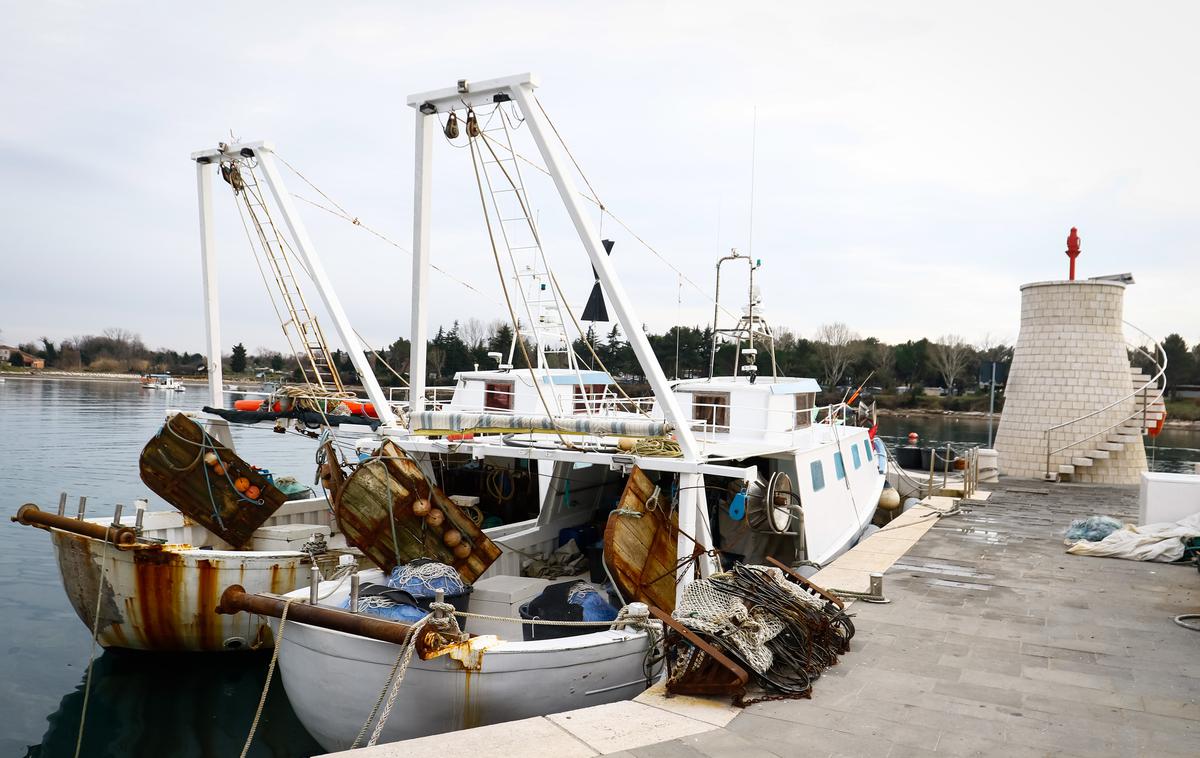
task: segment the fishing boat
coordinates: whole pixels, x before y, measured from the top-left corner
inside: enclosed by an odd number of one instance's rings
[[[159,390],[169,392],[182,392],[186,390],[185,386],[179,379],[168,374],[148,374],[141,377],[141,387],[144,389]]]
[[[372,730],[371,742],[394,740],[609,702],[634,696],[655,676],[656,633],[644,606],[669,614],[694,579],[712,576],[731,560],[824,563],[853,545],[870,521],[885,480],[874,459],[871,422],[846,403],[818,406],[815,380],[777,375],[771,333],[751,281],[751,301],[733,326],[714,325],[714,335],[733,345],[733,374],[670,382],[651,349],[634,308],[565,168],[565,146],[535,99],[533,77],[525,74],[410,96],[417,118],[417,192],[414,223],[411,382],[406,405],[394,409],[368,372],[360,372],[379,425],[322,472],[337,516],[351,541],[386,571],[430,550],[473,586],[463,609],[432,606],[440,627],[377,618],[362,608],[353,588],[323,582],[281,597],[226,587],[218,611],[274,616],[279,666],[291,705],[315,738],[328,750],[346,749]],[[458,373],[451,396],[434,402],[426,382],[432,147],[435,131],[469,149],[515,338],[507,356],[495,353],[496,367]],[[652,391],[647,397],[630,397],[596,354],[578,355],[579,324],[557,282],[532,213],[511,133],[518,123],[529,133],[595,272],[598,290],[611,305]],[[571,539],[593,549],[622,607],[620,623],[544,640],[535,635],[543,619],[530,618],[530,594],[579,577],[532,577]],[[224,176],[254,171],[266,177],[286,224],[353,360],[366,361],[274,168],[273,147],[249,142],[195,154],[202,168],[216,163]],[[477,511],[484,529],[470,531],[462,505]],[[468,624],[469,636],[445,631],[451,616]],[[760,263],[734,253],[726,259],[748,264],[752,278]],[[759,373],[758,350],[769,353],[769,368]],[[364,573],[357,580],[378,582],[389,575]]]

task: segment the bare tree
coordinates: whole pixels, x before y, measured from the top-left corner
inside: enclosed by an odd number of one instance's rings
[[[487,336],[487,328],[481,320],[475,317],[471,317],[460,324],[459,331],[459,336],[468,349],[473,350],[483,345]]]
[[[849,329],[845,323],[835,322],[830,324],[824,324],[819,327],[815,337],[817,354],[828,386],[833,387],[840,381],[853,360],[854,348],[853,343],[858,340],[858,335]]]
[[[882,342],[875,342],[869,346],[867,357],[878,381],[882,384],[887,383],[886,386],[891,386],[890,382],[894,381],[895,354],[892,346]]]
[[[960,335],[948,334],[942,336],[937,342],[931,345],[930,354],[932,362],[935,368],[942,376],[946,390],[952,391],[954,382],[960,377],[973,354],[974,350]]]

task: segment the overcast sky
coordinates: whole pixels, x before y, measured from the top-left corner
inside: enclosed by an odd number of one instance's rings
[[[361,220],[411,247],[413,122],[407,94],[530,70],[542,80],[538,95],[598,192],[613,212],[709,292],[716,258],[734,246],[764,260],[761,283],[770,319],[806,337],[834,319],[890,342],[956,332],[971,340],[1016,340],[1020,283],[1066,277],[1066,232],[1077,225],[1084,241],[1082,276],[1133,271],[1125,317],[1158,336],[1179,330],[1190,343],[1200,338],[1197,74],[1196,3],[754,3],[556,2],[139,4],[5,1],[0,49],[5,81],[0,134],[0,342],[57,339],[118,327],[139,333],[149,345],[201,351],[204,341],[193,151],[236,137],[272,140],[281,155]],[[358,330],[377,346],[409,331],[409,255],[303,203],[301,213]],[[434,262],[491,293],[498,293],[468,158],[439,137],[436,147]],[[217,182],[224,348],[284,345],[225,184]],[[711,320],[711,302],[688,286],[680,294],[676,274],[606,218],[603,232],[617,241],[614,261],[650,329]],[[591,273],[549,184],[530,182],[562,284],[582,308]],[[432,323],[503,316],[499,305],[433,273]],[[316,199],[315,193],[285,170],[292,191]],[[751,236],[751,144],[757,152]]]

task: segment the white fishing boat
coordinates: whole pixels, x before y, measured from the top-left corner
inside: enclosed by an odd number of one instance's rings
[[[148,374],[141,377],[141,385],[143,389],[158,390],[168,392],[182,392],[186,390],[185,385],[179,379],[168,374]]]
[[[351,483],[372,467],[384,472],[399,459],[417,476],[387,485],[383,502],[370,505],[378,519],[362,529],[390,546],[375,561],[402,563],[399,545],[443,547],[426,533],[406,535],[405,517],[431,525],[429,501],[465,503],[505,522],[470,538],[462,561],[472,561],[486,543],[496,559],[471,567],[475,585],[462,616],[475,636],[468,640],[434,635],[363,613],[348,588],[322,584],[279,598],[231,587],[222,595],[222,611],[280,616],[286,606],[295,614],[276,628],[283,685],[298,716],[327,750],[350,748],[366,727],[386,741],[608,702],[636,695],[650,680],[643,666],[655,643],[645,623],[540,641],[523,639],[538,624],[521,611],[532,579],[538,589],[550,580],[524,576],[568,536],[596,523],[605,529],[603,564],[625,603],[641,599],[669,611],[692,580],[720,570],[719,556],[759,562],[770,556],[786,563],[826,562],[855,543],[873,515],[884,482],[865,420],[843,403],[817,408],[814,380],[776,375],[772,337],[754,297],[735,327],[714,330],[734,343],[734,375],[669,382],[650,347],[634,308],[580,202],[557,134],[533,97],[533,77],[522,75],[416,95],[408,100],[417,113],[417,191],[414,227],[410,402],[392,409],[369,371],[359,371],[380,423],[373,435],[361,439],[333,485],[335,509],[344,522],[366,514]],[[425,382],[433,135],[438,125],[449,140],[458,141],[462,122],[513,320],[514,344],[495,368],[459,373],[451,397],[434,403]],[[560,290],[531,212],[511,133],[518,121],[530,135],[653,394],[631,399],[595,355],[581,357],[572,346],[583,331]],[[276,173],[271,145],[249,142],[194,154],[201,168],[201,208],[207,207],[205,167],[217,163],[226,177],[252,171],[265,177],[300,255],[347,345],[357,345],[319,260]],[[642,546],[620,541],[644,524],[657,529]],[[758,371],[756,344],[771,353],[770,370]],[[350,349],[351,360],[367,362],[362,349]],[[418,649],[405,669],[406,646]]]

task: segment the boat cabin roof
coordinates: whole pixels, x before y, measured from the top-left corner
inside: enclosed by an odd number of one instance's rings
[[[778,378],[759,376],[753,384],[748,377],[719,376],[707,379],[685,380],[675,385],[676,392],[733,392],[753,392],[774,395],[790,395],[806,393],[821,393],[821,388],[813,378],[778,377]]]
[[[581,385],[614,384],[612,377],[604,371],[562,368],[554,369],[536,369],[534,373],[543,384],[562,385]],[[513,368],[508,370],[488,370],[460,371],[455,374],[455,380],[461,384],[468,381],[513,381],[520,378],[524,383],[529,384],[530,370]]]

